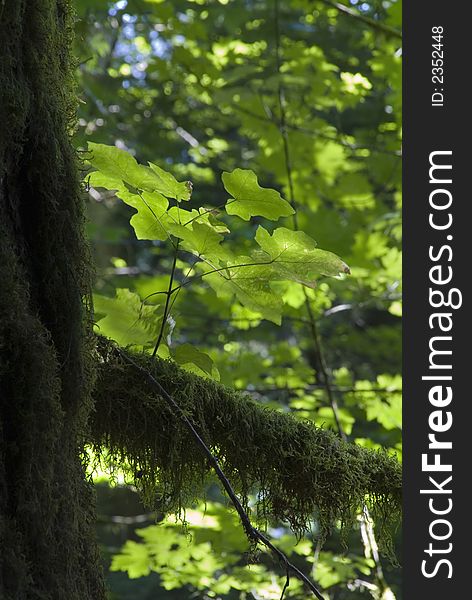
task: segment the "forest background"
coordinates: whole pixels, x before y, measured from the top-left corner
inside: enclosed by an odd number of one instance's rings
[[[171,356],[186,369],[246,392],[263,405],[315,422],[364,447],[386,449],[401,459],[401,33],[401,3],[387,0],[341,4],[327,0],[197,1],[121,0],[117,2],[77,0],[75,53],[78,58],[79,126],[75,139],[85,158],[93,158],[93,143],[106,144],[131,153],[141,163],[152,162],[192,188],[187,210],[202,207],[231,230],[222,246],[238,256],[249,254],[260,226],[272,233],[276,226],[306,232],[321,248],[339,255],[352,271],[348,277],[327,277],[324,273],[304,286],[295,278],[270,282],[269,296],[254,287],[241,293],[208,283],[193,266],[191,249],[174,259],[174,248],[163,239],[137,239],[129,222],[135,211],[84,174],[88,195],[88,233],[97,267],[94,298],[96,330],[124,345],[153,348],[160,332],[159,356]],[[99,534],[111,597],[123,600],[202,598],[279,599],[285,584],[285,571],[266,554],[255,563],[248,566],[248,543],[236,517],[216,484],[208,484],[203,495],[195,489],[195,501],[186,508],[186,530],[174,519],[146,510],[122,472],[94,474],[98,496]],[[299,541],[286,522],[270,523],[267,532],[301,569],[316,579],[328,599],[401,598],[401,569],[378,552],[373,529],[361,518],[345,540],[334,530],[321,548],[317,540],[317,520],[314,514],[312,532]],[[261,187],[276,189],[296,210],[295,216],[228,215],[221,209],[229,196],[220,175],[237,169],[253,170]],[[186,283],[168,308],[156,292],[169,289],[170,276],[176,284]],[[293,578],[285,597],[305,598],[307,593]],[[396,553],[400,556],[400,531],[395,532]]]

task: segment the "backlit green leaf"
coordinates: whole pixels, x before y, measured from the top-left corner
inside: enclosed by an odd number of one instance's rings
[[[185,368],[186,367],[193,366],[197,368],[196,371],[198,375],[202,372],[211,377],[213,377],[216,371],[212,359],[206,354],[190,344],[186,343],[180,345],[173,351],[172,356],[176,362]],[[215,379],[219,379],[218,375]],[[189,369],[193,371],[195,369]]]
[[[286,200],[284,200],[276,190],[261,187],[258,183],[255,173],[251,170],[245,170],[237,168],[230,173],[226,172],[222,174],[222,180],[225,188],[233,199],[228,201],[226,205],[226,212],[231,215],[236,215],[245,220],[249,220],[253,216],[262,216],[268,219],[276,221],[281,217],[285,217],[294,214],[294,210]]]
[[[293,231],[283,227],[275,230],[272,236],[260,225],[256,233],[256,241],[264,252],[261,257],[271,261],[273,269],[272,278],[286,279],[293,280],[313,288],[316,279],[321,275],[336,277],[344,273],[350,273],[350,268],[338,256],[331,252],[316,248],[316,242],[302,231]]]
[[[96,316],[99,320],[96,327],[101,334],[114,340],[123,346],[134,345],[144,346],[154,341],[157,337],[162,317],[159,316],[159,307],[153,306],[142,306],[139,296],[127,289],[117,289],[115,298],[94,294],[94,308]]]
[[[281,300],[274,292],[270,286],[271,266],[263,263],[254,264],[254,260],[249,257],[238,257],[234,265],[215,273],[211,273],[205,278],[217,293],[227,294],[228,290],[235,295],[242,305],[259,314],[264,318],[277,324],[281,324],[281,315],[283,304]]]
[[[168,198],[174,198],[179,201],[184,200],[189,200],[191,196],[191,182],[178,182],[172,174],[164,170],[158,166],[149,162],[149,166],[156,176],[159,181],[159,185],[156,189]]]
[[[89,142],[88,146],[91,153],[89,160],[90,164],[104,175],[108,177],[110,182],[125,182],[129,185],[140,190],[151,191],[159,190],[160,180],[158,176],[149,168],[139,164],[137,162],[131,154],[117,147]],[[116,188],[105,186],[109,189],[114,189]]]
[[[99,171],[95,171],[89,175],[89,184],[95,187],[101,187],[116,191],[116,196],[130,206],[136,209],[137,213],[131,218],[130,223],[133,227],[138,239],[157,240],[163,241],[169,238],[169,225],[173,223],[171,216],[167,213],[168,203],[167,199],[158,192],[147,192],[143,191],[138,194],[130,191],[122,181],[113,178]]]
[[[90,164],[108,178],[109,182],[123,182],[137,189],[152,192],[158,192],[169,198],[174,198],[178,200],[189,200],[191,195],[191,182],[178,182],[172,175],[153,163],[149,163],[149,167],[139,164],[130,153],[117,147],[89,142],[89,149],[91,153],[89,160]]]
[[[185,227],[181,225],[172,225],[170,229],[173,235],[183,240],[182,244],[182,248],[191,252],[199,256],[205,256],[212,259],[229,259],[229,253],[220,245],[224,238],[212,227],[206,223],[201,223],[195,220],[189,225]]]
[[[120,554],[114,555],[110,569],[112,571],[121,571],[125,570],[128,574],[129,578],[133,579],[145,576],[149,574],[151,570],[152,562],[150,559],[148,548],[142,544],[129,540],[123,547]]]

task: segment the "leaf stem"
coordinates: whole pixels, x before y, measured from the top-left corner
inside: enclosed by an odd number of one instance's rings
[[[155,357],[159,348],[163,335],[168,315],[169,309],[169,304],[172,293],[172,287],[174,279],[175,274],[178,251],[180,240],[178,240],[175,246],[175,250],[171,272],[170,277],[168,289],[166,293],[166,300],[164,310],[163,318],[159,333],[152,355],[152,357]]]
[[[234,269],[255,266],[266,266],[274,263],[278,259],[274,258],[269,261],[265,262],[244,263],[242,264],[223,266],[225,267],[214,268],[199,275],[197,275],[186,281],[180,284],[171,290],[171,294],[192,283],[196,280],[215,273],[221,273],[223,271],[230,269]],[[222,275],[226,280],[231,280],[231,277],[225,277]],[[201,259],[208,263],[205,259]]]
[[[200,213],[183,224],[184,227],[201,217],[216,210],[220,210],[224,208],[228,205],[236,201],[235,199],[231,199],[233,200],[228,200],[228,201],[215,207],[214,207],[207,209],[201,213]]]

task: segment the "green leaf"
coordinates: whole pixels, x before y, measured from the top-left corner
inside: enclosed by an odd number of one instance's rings
[[[129,578],[133,579],[149,575],[152,564],[147,547],[141,544],[131,540],[128,540],[121,550],[121,553],[114,556],[110,568],[111,571],[124,571],[128,573]]]
[[[213,259],[219,259],[228,260],[230,257],[229,253],[223,248],[220,245],[223,240],[222,236],[216,232],[214,228],[205,223],[200,223],[194,220],[191,225],[186,226],[178,225],[172,225],[170,229],[173,235],[183,240],[182,248],[199,256],[204,256]]]
[[[311,287],[315,287],[315,279],[321,275],[336,277],[344,273],[350,273],[350,268],[338,256],[331,252],[316,248],[316,242],[302,231],[293,231],[283,227],[275,230],[271,236],[263,227],[259,226],[256,235],[256,241],[264,252],[259,258],[272,261],[272,279],[289,279]]]
[[[116,196],[124,202],[137,210],[137,214],[133,215],[129,223],[134,227],[137,239],[158,240],[164,241],[169,238],[169,227],[174,221],[168,213],[168,200],[158,192],[142,192],[138,194],[129,190],[123,182],[113,178],[99,171],[96,171],[90,174],[89,183],[94,187],[101,187],[116,191]]]
[[[390,393],[388,398],[383,399],[373,395],[367,397],[364,404],[368,421],[375,420],[383,426],[386,430],[401,429],[402,425],[402,401],[400,393]]]
[[[165,196],[169,198],[174,198],[178,201],[190,199],[192,187],[190,182],[178,182],[172,174],[163,170],[162,168],[150,162],[149,165],[159,181],[159,185],[156,189]]]
[[[197,374],[200,371],[211,377],[215,378],[214,375],[216,370],[217,378],[219,381],[219,375],[214,364],[212,359],[205,353],[199,350],[191,344],[186,343],[178,346],[173,352],[172,357],[178,364],[184,367],[193,366],[197,367]],[[189,369],[193,371],[195,369]]]
[[[90,164],[107,177],[110,184],[119,182],[123,182],[139,190],[150,192],[158,192],[168,198],[174,198],[178,200],[189,200],[191,195],[191,182],[178,182],[173,175],[167,172],[153,163],[149,163],[149,167],[138,164],[134,157],[128,152],[113,146],[89,142],[88,146],[91,153]],[[111,190],[115,187],[104,186]]]
[[[253,216],[261,216],[276,221],[281,217],[285,217],[291,215],[295,212],[288,202],[282,198],[278,192],[272,189],[262,188],[258,183],[255,173],[251,170],[245,170],[237,168],[230,173],[224,172],[222,176],[222,180],[225,188],[233,199],[228,201],[226,205],[226,212],[231,215],[236,215],[245,220],[249,220]]]
[[[162,317],[158,313],[159,307],[142,306],[139,296],[127,289],[117,289],[115,298],[110,298],[99,294],[94,294],[94,307],[96,316],[101,317],[97,326],[100,333],[114,340],[122,346],[135,345],[144,346],[154,341],[157,337]]]
[[[271,259],[278,259],[283,254],[284,258],[288,257],[292,258],[301,256],[316,249],[317,245],[316,241],[302,231],[295,231],[282,227],[275,229],[271,237],[264,227],[259,226],[256,235],[256,240],[263,250],[269,254]]]
[[[137,189],[151,192],[159,190],[160,180],[158,176],[150,169],[140,164],[127,152],[114,146],[111,146],[89,142],[88,146],[91,153],[90,164],[107,177],[110,183],[125,182]],[[107,189],[118,189],[112,185]]]
[[[137,213],[130,219],[130,223],[135,231],[137,239],[154,240],[159,240],[163,241],[169,238],[169,231],[173,222],[167,212],[168,203],[167,199],[158,192],[149,193],[143,192],[139,195],[130,195],[125,198],[122,194],[118,193],[119,197],[129,205],[136,209]]]
[[[280,325],[283,304],[281,300],[274,292],[270,286],[271,267],[262,263],[254,265],[254,258],[244,257],[238,257],[234,264],[216,273],[212,273],[205,277],[217,294],[233,293],[241,303],[252,311],[259,313],[262,317]]]

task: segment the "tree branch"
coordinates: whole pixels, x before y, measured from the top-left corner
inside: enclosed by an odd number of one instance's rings
[[[131,356],[117,347],[117,351],[123,359],[137,369],[166,402],[176,417],[181,420],[193,437],[213,468],[217,476],[224,488],[237,512],[244,530],[249,540],[257,544],[260,542],[273,552],[276,557],[284,564],[287,570],[295,573],[319,600],[324,600],[322,595],[315,585],[295,566],[290,562],[284,553],[274,546],[266,536],[253,526],[247,513],[244,509],[238,497],[232,487],[228,479],[221,468],[218,460],[213,454],[197,431],[192,423],[180,406],[150,372],[131,358]]]
[[[313,514],[317,515],[322,537],[326,537],[332,526],[339,520],[346,530],[356,522],[356,515],[366,501],[369,505],[380,535],[388,548],[391,528],[397,526],[400,518],[402,473],[398,460],[384,452],[372,451],[341,440],[334,432],[317,427],[312,423],[298,420],[290,414],[269,410],[246,395],[185,371],[173,362],[124,350],[98,336],[97,347],[98,373],[94,394],[95,409],[91,419],[89,440],[98,454],[108,456],[107,461],[124,469],[142,493],[145,502],[157,510],[177,512],[203,491],[204,483],[215,467],[213,459],[206,453],[196,451],[196,432],[225,473],[246,512],[250,493],[256,488],[260,490],[257,519],[287,521],[298,534],[308,531]],[[178,407],[172,406],[169,395]]]

